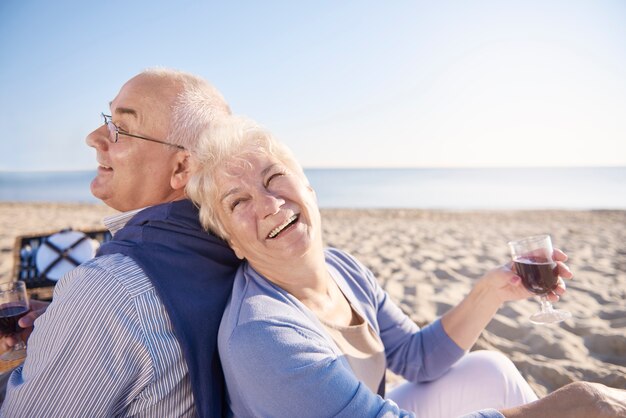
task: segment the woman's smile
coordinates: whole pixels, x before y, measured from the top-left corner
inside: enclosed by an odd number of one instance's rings
[[[267,238],[270,239],[274,239],[284,232],[284,231],[288,231],[291,227],[291,226],[295,225],[299,218],[299,214],[295,214],[291,216],[287,219],[287,220],[280,225],[275,228],[268,234]]]

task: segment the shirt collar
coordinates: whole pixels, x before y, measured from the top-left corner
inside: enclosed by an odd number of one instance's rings
[[[121,229],[125,226],[130,219],[139,212],[147,208],[146,207],[110,216],[104,218],[103,222],[107,229],[114,235]]]

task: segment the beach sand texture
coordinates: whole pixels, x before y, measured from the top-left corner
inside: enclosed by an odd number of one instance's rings
[[[618,388],[626,388],[626,211],[508,211],[452,212],[417,210],[337,210],[322,210],[325,244],[346,250],[357,257],[376,274],[380,283],[407,314],[421,326],[442,314],[466,295],[475,281],[485,272],[508,261],[508,240],[539,233],[550,233],[556,246],[568,253],[575,278],[569,283],[568,292],[556,307],[570,310],[575,318],[558,325],[532,325],[527,318],[539,308],[539,302],[533,299],[505,304],[478,341],[475,348],[501,351],[511,358],[540,397],[572,381],[587,380]],[[103,205],[0,203],[0,281],[8,280],[12,272],[14,239],[18,235],[71,227],[76,229],[100,227],[102,217],[115,212]],[[392,374],[388,380],[394,384],[400,379]]]

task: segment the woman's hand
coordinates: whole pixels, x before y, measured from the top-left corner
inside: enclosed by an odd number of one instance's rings
[[[490,288],[501,303],[509,301],[525,299],[534,295],[523,286],[521,278],[512,270],[512,261],[505,265],[490,271],[481,279],[482,283]],[[558,249],[554,249],[553,258],[557,263],[559,274],[558,286],[547,294],[547,299],[553,302],[558,301],[560,296],[566,291],[566,286],[563,279],[572,279],[573,275],[565,263],[567,260],[567,255]]]
[[[10,349],[20,340],[26,342],[28,339],[33,329],[34,321],[43,314],[49,305],[49,302],[47,302],[31,299],[29,302],[31,310],[19,320],[18,324],[23,330],[18,334],[8,336],[0,338],[0,351],[6,351]]]
[[[524,288],[520,277],[511,269],[512,263],[503,266],[490,271],[474,286],[469,295],[456,306],[442,316],[442,323],[446,332],[455,342],[460,347],[467,350],[474,344],[480,334],[491,320],[503,303],[507,301],[524,299],[534,295]],[[557,262],[560,277],[570,279],[574,276],[564,263],[568,258],[561,250],[554,250],[553,258]],[[555,301],[565,292],[565,282],[560,278],[558,285],[548,296],[548,300]]]

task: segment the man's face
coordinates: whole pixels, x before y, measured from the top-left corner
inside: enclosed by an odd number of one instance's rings
[[[86,140],[87,144],[96,149],[98,166],[97,174],[91,184],[92,194],[114,209],[126,211],[176,200],[184,197],[184,190],[172,187],[172,179],[183,151],[173,147],[119,134],[119,139],[117,143],[110,142],[108,128],[104,125],[91,132]],[[171,109],[180,87],[154,76],[141,74],[127,82],[110,105],[111,118],[121,131],[165,141],[168,137]]]

